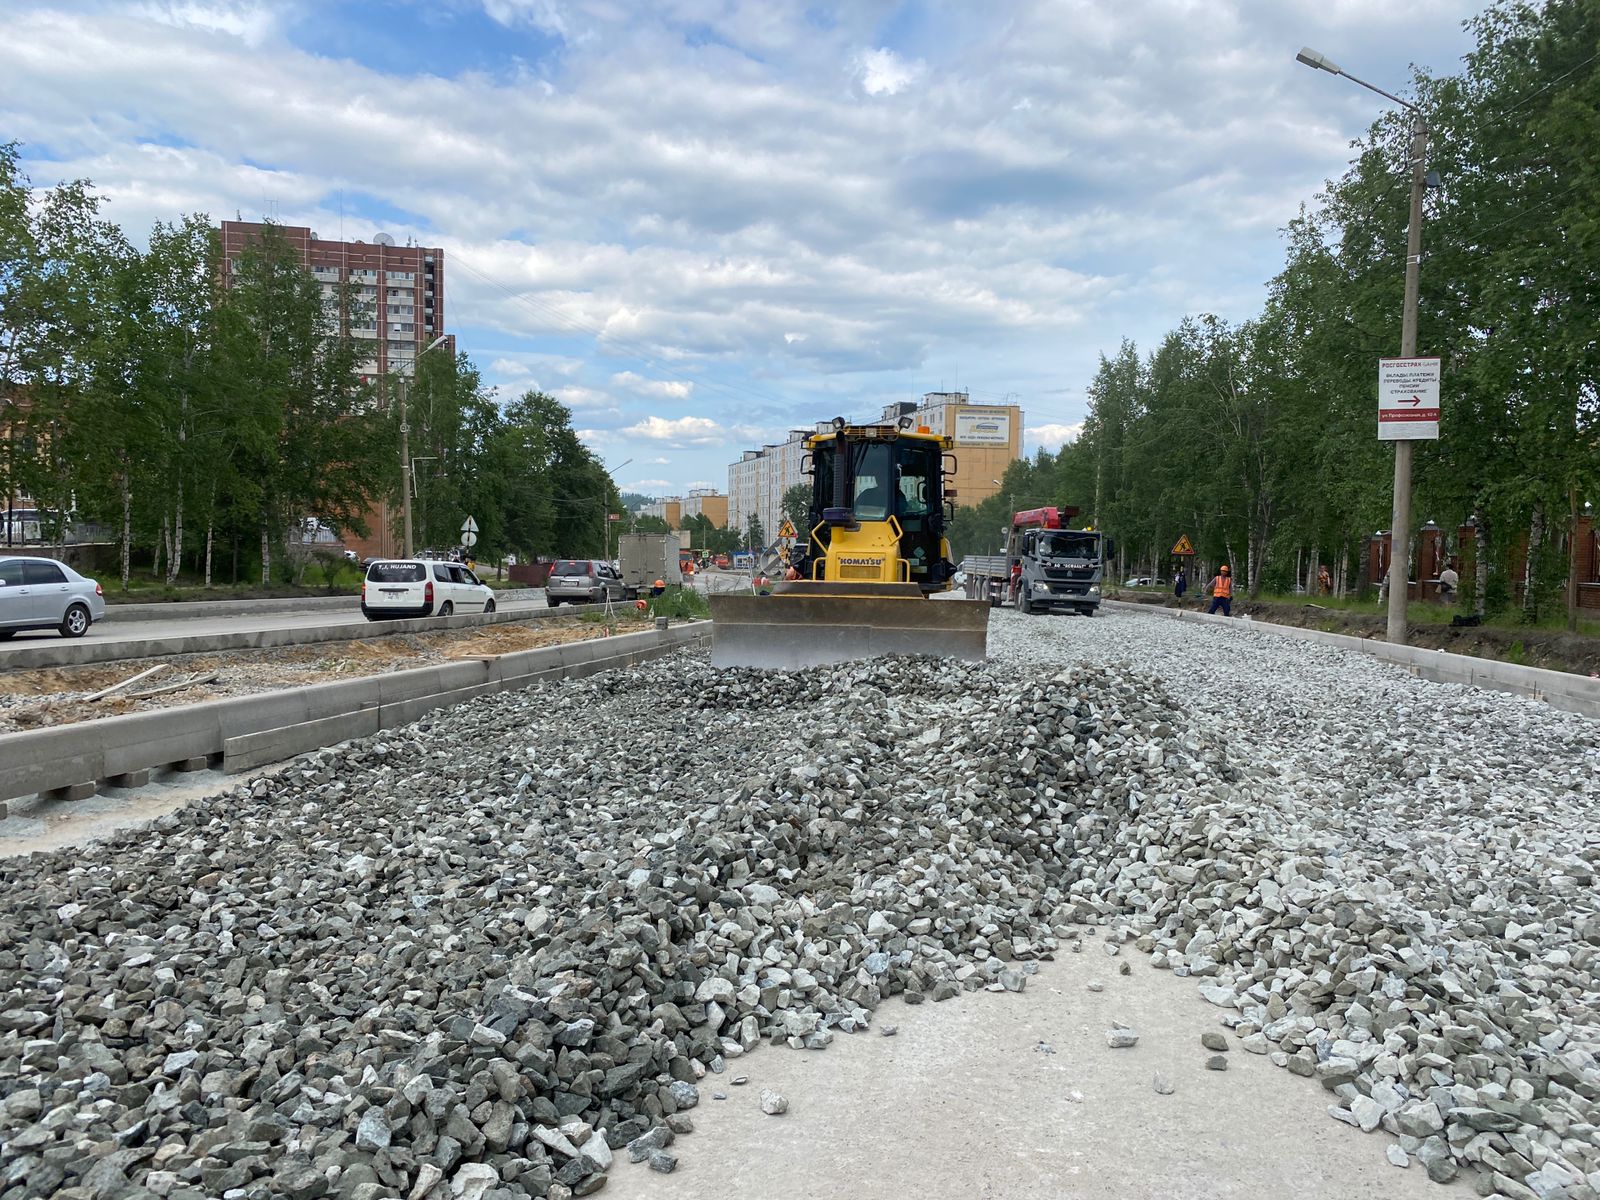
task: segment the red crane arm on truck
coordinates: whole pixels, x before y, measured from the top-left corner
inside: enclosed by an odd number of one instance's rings
[[[1080,509],[1074,506],[1046,507],[1016,512],[1013,518],[1013,528],[1033,528],[1056,529],[1064,528],[1062,522],[1078,515]]]

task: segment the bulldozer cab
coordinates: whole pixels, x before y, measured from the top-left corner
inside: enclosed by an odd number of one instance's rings
[[[948,560],[944,534],[946,522],[943,480],[944,441],[936,436],[901,434],[896,430],[871,430],[819,435],[811,440],[813,488],[809,519],[810,530],[802,559],[802,575],[813,580],[829,579],[828,554],[836,529],[855,534],[860,527],[879,524],[896,526],[897,556],[903,565],[902,581],[914,583],[925,593],[946,590],[955,567]],[[842,457],[847,475],[843,492],[852,522],[829,521],[837,493],[835,478]],[[842,580],[850,578],[848,563],[834,565]],[[846,454],[840,455],[834,440],[842,435],[846,440]]]

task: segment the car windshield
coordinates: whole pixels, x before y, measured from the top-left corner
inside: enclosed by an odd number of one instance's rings
[[[552,575],[563,576],[586,576],[592,574],[592,564],[586,560],[565,560],[557,562],[552,571]]]
[[[368,581],[383,583],[406,583],[422,581],[425,577],[425,569],[422,564],[411,562],[374,562],[369,568]]]
[[[1067,531],[1040,533],[1037,554],[1048,557],[1093,558],[1099,554],[1099,538],[1097,534]]]

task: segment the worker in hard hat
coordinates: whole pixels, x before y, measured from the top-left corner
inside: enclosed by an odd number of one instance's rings
[[[1233,587],[1230,568],[1225,562],[1219,569],[1218,574],[1207,584],[1212,600],[1207,612],[1213,615],[1220,608],[1224,616],[1231,616],[1231,600]]]
[[[654,598],[663,595],[666,585],[664,579],[658,577],[653,583],[651,589],[651,594]]]

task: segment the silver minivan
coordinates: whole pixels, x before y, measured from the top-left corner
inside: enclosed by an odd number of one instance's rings
[[[370,620],[425,617],[432,615],[449,616],[458,614],[495,611],[494,593],[462,563],[423,559],[377,559],[369,564],[362,586],[361,611]]]
[[[0,640],[10,639],[20,630],[56,628],[65,637],[82,637],[93,622],[105,618],[106,606],[101,585],[53,559],[34,557],[0,558]]]

